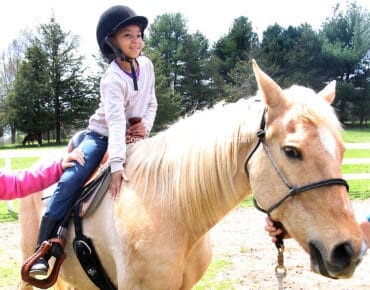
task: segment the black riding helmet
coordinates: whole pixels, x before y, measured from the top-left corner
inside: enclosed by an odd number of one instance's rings
[[[109,37],[116,33],[120,29],[131,24],[138,24],[141,29],[142,36],[144,35],[144,31],[148,24],[148,19],[143,16],[139,16],[129,7],[120,5],[116,5],[111,7],[104,12],[100,17],[97,27],[96,34],[98,44],[101,52],[106,59],[110,62],[117,56],[124,61],[128,61],[131,65],[132,74],[134,82],[135,90],[137,89],[136,75],[133,66],[131,58],[126,57],[120,49],[112,44],[109,40]]]

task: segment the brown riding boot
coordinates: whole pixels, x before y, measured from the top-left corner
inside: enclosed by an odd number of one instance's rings
[[[53,219],[43,216],[41,221],[38,239],[37,241],[36,250],[39,248],[43,241],[50,239],[53,234],[58,226],[59,222]],[[39,276],[37,275],[46,276],[48,273],[49,268],[48,261],[51,257],[48,253],[41,258],[37,261],[35,263],[31,268],[29,272],[30,276]]]

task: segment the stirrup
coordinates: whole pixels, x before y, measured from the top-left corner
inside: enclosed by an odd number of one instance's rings
[[[47,241],[44,241],[36,252],[29,258],[25,261],[23,265],[21,270],[21,274],[22,280],[32,285],[42,289],[46,289],[54,285],[58,277],[59,271],[62,263],[67,255],[64,249],[65,244],[66,240],[62,239],[54,238]],[[62,251],[55,256],[56,259],[52,270],[50,274],[47,278],[43,279],[38,279],[30,275],[30,270],[33,265],[41,258],[51,250],[53,243],[57,243],[61,248]]]

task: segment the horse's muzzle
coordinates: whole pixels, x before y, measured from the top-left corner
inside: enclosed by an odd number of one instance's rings
[[[311,263],[311,267],[314,272],[319,273],[324,276],[331,278],[336,279],[350,278],[353,274],[357,265],[362,261],[362,259],[366,252],[367,246],[365,242],[362,242],[360,251],[356,255],[354,248],[350,242],[344,242],[337,245],[327,254],[321,245],[321,243],[317,241],[310,241],[309,244]]]

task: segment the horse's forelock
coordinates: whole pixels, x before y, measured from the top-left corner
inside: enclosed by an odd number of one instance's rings
[[[289,103],[289,110],[291,114],[296,114],[297,117],[307,120],[319,127],[323,126],[328,128],[330,131],[338,133],[342,128],[340,123],[336,115],[334,108],[323,98],[317,94],[312,90],[304,87],[298,86],[292,86],[292,87],[284,91],[284,93]]]

